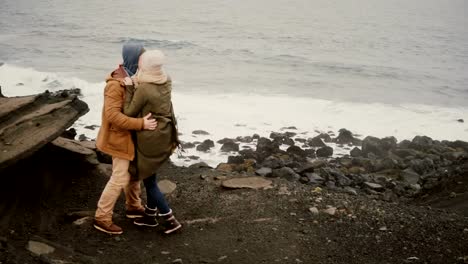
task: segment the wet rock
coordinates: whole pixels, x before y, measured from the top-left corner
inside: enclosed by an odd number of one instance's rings
[[[267,177],[271,177],[272,175],[272,169],[267,167],[263,167],[255,171],[256,174],[262,176]]]
[[[413,157],[417,156],[420,152],[413,149],[405,148],[399,148],[401,149],[396,149],[391,152],[395,154],[395,155],[401,158]]]
[[[287,127],[282,127],[281,130],[296,130],[298,129],[294,126],[291,126]]]
[[[194,143],[188,142],[183,142],[182,141],[181,146],[183,149],[188,149],[195,148],[196,145]]]
[[[193,133],[191,134],[198,135],[210,135],[209,133],[203,130],[195,130],[191,132]]]
[[[251,143],[253,140],[254,139],[250,136],[246,136],[244,137],[240,136],[235,139],[238,141],[244,143]]]
[[[283,167],[279,169],[274,169],[272,173],[272,177],[276,177],[283,178],[289,181],[295,181],[299,180],[300,176],[300,175],[295,172],[294,171],[294,170],[288,167]]]
[[[326,147],[319,148],[316,152],[317,157],[329,157],[333,155],[333,148],[328,146],[324,146]]]
[[[323,133],[319,134],[318,136],[315,136],[321,139],[325,142],[328,143],[332,142],[332,138],[331,137],[329,132],[329,134],[325,133]],[[332,135],[334,133],[330,131]]]
[[[77,133],[75,129],[73,128],[71,128],[67,130],[62,133],[61,136],[62,137],[69,139],[74,139],[76,137]]]
[[[257,134],[256,134],[252,135],[253,140],[254,139],[258,139],[257,140],[261,137]]]
[[[307,140],[302,138],[295,138],[294,140],[298,142],[303,143],[307,142]]]
[[[82,134],[80,134],[78,138],[80,142],[81,141],[85,141],[90,139],[86,136],[87,135]]]
[[[362,152],[361,149],[357,148],[359,147],[354,147],[350,152],[350,156],[353,157],[358,157],[362,156]]]
[[[412,159],[409,164],[410,168],[415,172],[421,175],[433,169],[434,165],[432,160],[428,159],[420,160],[422,159]]]
[[[459,140],[457,140],[453,142],[448,142],[448,146],[452,148],[458,149],[462,149],[467,152],[468,152],[468,142],[463,141]]]
[[[255,150],[254,152],[253,150],[249,148],[250,149],[244,149],[239,151],[239,154],[246,159],[257,159],[257,155]]]
[[[368,154],[372,153],[378,156],[382,157],[388,155],[389,151],[396,148],[396,138],[392,137],[389,137],[381,139],[375,137],[369,136],[363,140],[362,145],[362,155],[364,156],[368,156]]]
[[[93,221],[94,220],[94,216],[85,216],[87,217],[80,218],[74,221],[73,220],[73,225],[77,226],[90,225]]]
[[[175,190],[177,187],[177,185],[173,182],[169,180],[165,179],[166,180],[162,180],[157,183],[159,188],[163,194],[170,194],[175,191]]]
[[[337,138],[334,141],[338,144],[350,144],[359,145],[361,144],[361,140],[354,138],[353,134],[348,130],[343,128],[339,130],[339,134]]]
[[[462,159],[467,157],[467,153],[465,152],[461,152],[457,151],[459,152],[447,152],[442,155],[446,160],[450,161],[454,161]]]
[[[410,147],[411,148],[421,151],[426,151],[431,148],[433,144],[433,140],[429,137],[425,136],[415,136],[411,142]]]
[[[308,139],[307,142],[308,145],[312,147],[324,147],[327,145],[321,140],[323,139],[319,136],[316,136],[316,137]]]
[[[204,141],[201,144],[196,147],[196,149],[197,151],[208,152],[211,148],[215,146],[213,141],[208,139]]]
[[[315,149],[306,149],[304,150],[305,152],[306,157],[311,158],[316,158],[316,154]]]
[[[297,146],[291,146],[285,151],[289,154],[294,156],[299,159],[304,159],[306,156],[306,151]]]
[[[295,144],[293,139],[290,138],[296,135],[296,133],[290,132],[280,133],[276,132],[272,132],[270,135],[270,138],[272,138],[274,142],[275,142],[280,145],[282,144],[289,145],[293,145]]]
[[[230,143],[234,143],[235,141],[232,139],[228,138],[224,138],[222,139],[217,141],[217,143],[222,144],[224,144],[228,142]]]
[[[273,182],[262,177],[258,177],[256,176],[254,177],[248,177],[234,178],[226,180],[222,182],[222,186],[225,188],[232,189],[238,189],[243,188],[256,189],[265,188],[271,186],[272,183]]]
[[[222,145],[221,150],[223,152],[230,152],[239,151],[239,144],[234,142],[227,142]]]
[[[273,155],[271,154],[277,153],[280,151],[279,146],[279,144],[270,140],[266,138],[263,137],[258,139],[257,145],[255,153],[256,153],[256,156],[260,162],[264,160],[267,157]]]
[[[227,163],[230,164],[240,164],[244,163],[244,159],[245,160],[243,156],[229,156],[228,159]]]
[[[414,171],[413,169],[409,168],[402,171],[401,172],[401,179],[405,182],[411,184],[416,184],[418,183],[421,176]]]
[[[191,168],[210,168],[212,167],[207,164],[208,163],[203,162],[199,162],[194,164],[193,164],[188,167]]]
[[[191,160],[199,160],[200,158],[200,157],[193,155],[188,156],[186,157],[189,158]]]
[[[97,125],[87,125],[89,126],[84,126],[85,129],[94,130],[100,126]]]
[[[464,120],[462,119],[457,119],[457,122],[462,123],[464,123]],[[1,65],[0,64],[0,66],[1,66]]]

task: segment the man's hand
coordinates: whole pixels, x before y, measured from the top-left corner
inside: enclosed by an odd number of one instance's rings
[[[150,113],[149,113],[143,118],[144,120],[144,129],[147,130],[155,130],[157,126],[157,122],[156,120],[151,118],[152,114]]]
[[[126,86],[133,85],[133,82],[131,78],[129,77],[125,77],[124,79],[124,83]]]

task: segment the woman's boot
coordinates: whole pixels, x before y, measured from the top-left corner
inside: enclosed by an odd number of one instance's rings
[[[162,220],[163,232],[166,234],[170,234],[181,228],[182,226],[173,215],[172,210],[170,210],[169,213],[165,214],[159,214],[160,219]]]
[[[158,226],[158,222],[156,219],[157,213],[157,209],[152,209],[145,206],[145,214],[143,217],[135,219],[134,222],[135,225],[142,226],[154,227]]]

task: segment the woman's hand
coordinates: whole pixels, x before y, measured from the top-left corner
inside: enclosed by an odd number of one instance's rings
[[[157,122],[156,120],[152,118],[152,115],[153,114],[149,113],[143,118],[144,120],[144,129],[147,130],[155,130],[157,126]]]
[[[130,86],[133,85],[133,82],[131,78],[129,77],[125,77],[124,79],[124,83],[126,86]]]

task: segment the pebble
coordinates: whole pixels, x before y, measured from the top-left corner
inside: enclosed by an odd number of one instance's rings
[[[322,188],[318,187],[317,187],[313,189],[312,192],[313,193],[321,193],[322,192]]]
[[[174,260],[173,259],[172,263],[183,263],[182,259],[179,258]]]
[[[336,211],[336,207],[332,207],[328,208],[322,211],[325,213],[332,216],[335,215]]]
[[[291,211],[290,216],[296,216],[297,214],[293,212],[292,213]]]
[[[228,257],[224,255],[224,256],[219,257],[218,260],[219,261],[221,261],[227,258]]]
[[[317,207],[310,207],[309,210],[313,215],[315,215],[319,214],[319,209],[318,211]]]
[[[387,231],[388,230],[387,227],[386,228],[385,226],[378,229],[381,231]]]
[[[163,255],[167,255],[171,253],[168,251],[161,251],[162,256]]]

